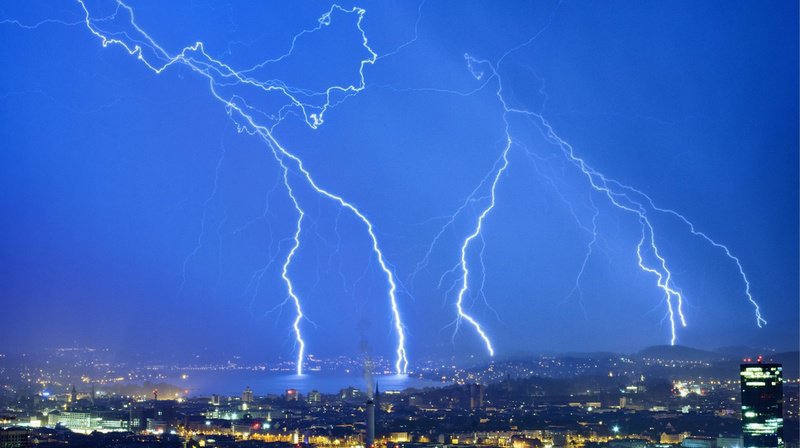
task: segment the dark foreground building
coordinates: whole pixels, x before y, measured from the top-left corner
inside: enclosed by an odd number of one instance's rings
[[[13,427],[5,429],[0,428],[0,448],[26,448],[31,447],[30,440],[30,430],[23,428],[17,428]]]
[[[784,446],[783,435],[783,407],[782,366],[778,364],[747,363],[740,366],[743,444],[745,448],[775,448]]]

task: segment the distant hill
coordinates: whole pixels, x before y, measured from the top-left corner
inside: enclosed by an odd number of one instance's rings
[[[683,346],[662,346],[647,347],[635,355],[644,358],[655,358],[669,360],[692,361],[708,361],[714,363],[712,368],[718,375],[731,374],[738,371],[737,365],[741,363],[743,358],[748,357],[754,358],[760,353],[763,357],[763,361],[783,364],[784,378],[796,379],[800,377],[800,351],[795,351],[775,353],[765,349],[754,349],[747,347],[729,347],[713,351],[709,351]]]
[[[727,357],[734,359],[754,358],[760,355],[767,357],[776,353],[775,349],[748,347],[750,346],[727,346],[714,349],[714,352]]]
[[[620,354],[613,352],[607,351],[605,352],[569,352],[561,353],[558,357],[581,359],[599,359],[618,358]]]
[[[672,346],[668,345],[661,345],[648,347],[635,354],[643,358],[653,358],[686,361],[713,361],[722,359],[724,356],[718,353],[679,345]]]
[[[800,352],[794,351],[777,353],[771,349],[736,346],[723,347],[712,350],[706,350],[683,346],[658,345],[646,348],[636,353],[626,355],[600,351],[596,352],[568,352],[558,353],[554,352],[534,354],[526,353],[517,353],[513,356],[507,356],[495,362],[513,362],[529,360],[539,356],[546,356],[565,359],[589,359],[600,360],[628,356],[634,358],[645,358],[680,361],[702,361],[709,362],[713,365],[707,367],[707,374],[730,379],[737,379],[739,371],[738,366],[744,358],[755,358],[762,354],[764,362],[775,362],[784,365],[784,378],[795,379],[800,378]]]

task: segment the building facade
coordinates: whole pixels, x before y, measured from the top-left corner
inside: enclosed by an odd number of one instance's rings
[[[30,430],[23,428],[10,428],[4,429],[0,428],[0,448],[28,448],[32,446],[30,440]]]
[[[782,366],[778,364],[741,364],[740,371],[742,410],[742,423],[743,443],[745,448],[783,447],[783,395]]]

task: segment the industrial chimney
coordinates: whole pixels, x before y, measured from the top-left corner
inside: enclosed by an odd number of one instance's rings
[[[375,432],[375,404],[374,399],[371,397],[366,400],[366,429],[365,448],[371,448],[374,446]]]

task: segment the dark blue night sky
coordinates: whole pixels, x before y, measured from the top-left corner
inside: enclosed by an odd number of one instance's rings
[[[318,184],[356,205],[373,224],[385,259],[396,277],[410,360],[439,354],[486,355],[481,340],[465,320],[454,337],[461,246],[489,202],[491,178],[507,143],[498,81],[508,107],[540,114],[585,163],[604,175],[647,193],[657,206],[678,211],[739,258],[768,325],[759,329],[735,263],[673,216],[648,210],[657,244],[683,297],[687,327],[677,329],[678,344],[707,348],[738,345],[797,349],[798,329],[798,2],[654,1],[466,2],[431,1],[340,3],[342,9],[365,8],[361,26],[378,60],[364,66],[365,89],[352,96],[335,95],[321,125],[314,130],[285,96],[232,84],[216,86],[221,95],[247,105],[260,125],[274,126],[274,139],[302,160]],[[210,93],[209,80],[180,62],[157,74],[116,44],[104,48],[86,25],[80,3],[53,1],[3,4],[0,22],[0,234],[0,351],[13,351],[72,345],[106,346],[123,353],[237,353],[263,359],[294,356],[293,309],[280,270],[292,245],[297,215],[270,147]],[[643,228],[635,215],[615,207],[565,157],[533,114],[506,114],[512,145],[496,190],[496,202],[466,254],[470,275],[464,308],[481,323],[501,357],[527,351],[606,350],[630,351],[671,340],[665,298],[653,275],[638,268],[636,250]],[[300,322],[309,354],[356,354],[365,347],[392,358],[396,340],[383,274],[363,223],[348,210],[313,192],[293,164],[288,177],[305,214],[300,244],[289,272],[310,321]],[[137,24],[171,56],[201,40],[210,56],[240,71],[287,53],[299,31],[315,28],[331,4],[316,2],[131,2]],[[333,85],[358,85],[360,61],[370,58],[354,15],[335,9],[327,26],[299,36],[290,55],[247,74],[288,90],[311,106],[325,102],[318,93]],[[145,41],[119,8],[116,15],[95,25],[131,45]],[[113,2],[86,2],[95,20],[115,12]],[[594,211],[597,236],[576,289],[576,280],[590,245]],[[146,46],[142,56],[158,61],[158,53]],[[437,238],[437,232],[466,204]]]

